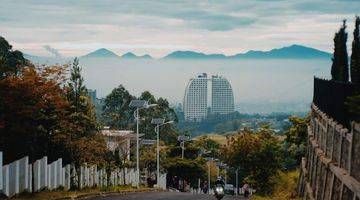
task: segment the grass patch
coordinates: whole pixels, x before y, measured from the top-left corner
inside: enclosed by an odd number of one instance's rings
[[[205,135],[201,135],[194,138],[196,140],[203,138],[201,137],[206,137],[215,141],[222,145],[226,144],[227,141],[226,136],[218,134],[207,134]]]
[[[274,186],[274,190],[272,194],[267,196],[253,195],[250,200],[267,200],[271,199],[274,200],[294,200],[302,199],[298,197],[297,198],[296,191],[299,175],[299,170],[294,170],[296,171],[284,172],[280,172],[278,176],[276,181],[276,185]]]
[[[123,186],[114,186],[104,187],[100,188],[100,187],[89,188],[85,188],[81,190],[77,191],[70,191],[60,190],[62,189],[50,191],[46,190],[32,194],[30,193],[23,193],[16,197],[11,198],[11,199],[18,200],[52,200],[67,197],[73,197],[81,195],[94,194],[102,192],[113,192],[130,191],[134,191],[137,189],[130,185],[127,185]]]

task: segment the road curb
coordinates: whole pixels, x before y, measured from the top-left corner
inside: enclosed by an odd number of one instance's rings
[[[163,191],[162,189],[152,188],[146,188],[142,189],[124,190],[115,191],[99,192],[84,194],[82,194],[73,196],[58,198],[54,200],[68,200],[83,199],[87,199],[97,197],[105,197],[109,196],[122,195],[138,193],[149,192],[154,192]]]

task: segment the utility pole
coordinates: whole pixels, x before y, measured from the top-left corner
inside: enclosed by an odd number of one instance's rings
[[[180,142],[180,146],[182,150],[182,154],[181,157],[183,160],[184,156],[185,142],[190,140],[189,136],[181,135],[179,136],[178,137],[178,141]]]
[[[175,122],[173,121],[169,121],[165,123],[165,119],[161,118],[153,118],[151,122],[152,124],[156,125],[155,128],[155,132],[157,136],[157,185],[159,188],[160,172],[160,155],[159,157],[160,150],[159,139],[160,131],[160,127],[166,124],[171,124]]]
[[[238,178],[238,168],[236,168],[236,195],[239,195],[239,191]]]
[[[184,156],[184,147],[185,149],[184,144],[185,146],[184,141],[181,142],[182,153],[182,157],[181,157],[183,160]]]
[[[210,185],[211,177],[211,172],[210,161],[208,161],[208,194],[210,194],[211,184]]]
[[[138,189],[139,187],[140,178],[139,163],[139,108],[137,108],[136,111],[136,123],[137,121],[136,126],[136,170],[137,168],[136,174],[136,179],[137,177],[136,185]]]
[[[129,105],[131,107],[137,108],[136,109],[134,114],[136,121],[136,167],[137,171],[136,172],[136,187],[139,188],[140,178],[139,159],[139,119],[139,110],[142,109],[147,109],[154,106],[157,106],[157,104],[149,104],[149,102],[145,100],[132,100]]]
[[[159,155],[160,151],[159,148],[160,150],[159,141],[159,130],[160,126],[158,124],[155,129],[156,129],[157,137],[157,185],[159,188],[160,172],[160,159]]]

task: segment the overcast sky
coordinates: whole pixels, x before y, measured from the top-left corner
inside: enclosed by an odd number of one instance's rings
[[[155,57],[159,57],[175,50],[194,50],[209,53],[223,53],[228,55],[251,50],[264,50],[294,44],[301,44],[331,52],[333,35],[340,25],[342,19],[347,18],[349,23],[350,39],[352,34],[354,15],[360,13],[360,0],[235,0],[211,0],[207,1],[193,0],[186,1],[164,0],[149,1],[145,0],[25,0],[1,0],[0,25],[0,34],[8,40],[15,48],[34,55],[50,55],[75,56],[81,55],[100,48],[107,48],[120,55],[131,50],[137,54],[143,54],[147,53]]]

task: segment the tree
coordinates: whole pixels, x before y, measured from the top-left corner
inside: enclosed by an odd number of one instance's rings
[[[360,122],[360,95],[356,95],[348,97],[347,98],[345,104],[350,115],[352,121],[353,120],[357,122]]]
[[[10,75],[0,80],[0,95],[3,99],[0,103],[0,133],[0,141],[3,142],[2,149],[4,153],[5,162],[9,162],[18,159],[23,156],[30,155],[30,162],[47,154],[50,160],[54,159],[51,153],[52,142],[51,140],[54,133],[58,131],[61,125],[61,121],[66,118],[68,105],[63,89],[60,87],[65,78],[63,72],[64,68],[60,66],[47,67],[39,69],[32,66],[28,67],[22,67],[17,75]]]
[[[5,77],[6,76],[11,75],[15,75],[19,74],[20,70],[21,67],[27,65],[31,64],[24,58],[22,52],[21,52],[17,50],[12,50],[12,46],[2,37],[0,35],[0,79]]]
[[[105,122],[112,128],[117,129],[135,129],[134,116],[133,116],[135,109],[128,106],[132,100],[137,98],[133,96],[121,85],[116,88],[107,96],[105,100],[105,104],[103,108],[103,117],[105,118]],[[140,132],[145,134],[144,138],[149,139],[155,139],[156,137],[154,130],[154,126],[151,122],[152,118],[163,118],[167,121],[173,121],[177,122],[177,117],[175,112],[170,106],[167,100],[162,98],[156,99],[150,92],[146,91],[140,95],[138,99],[147,100],[151,104],[157,104],[157,106],[146,109],[141,109],[139,113],[140,116],[146,116],[146,118],[142,118],[140,128]],[[177,143],[177,132],[170,123],[161,127],[160,139],[168,142]]]
[[[66,87],[65,86],[67,100],[69,103],[69,107],[67,110],[67,117],[62,121],[60,130],[54,134],[54,140],[59,146],[63,148],[64,153],[62,156],[65,161],[74,164],[79,176],[80,174],[80,166],[85,163],[92,164],[103,164],[106,147],[104,138],[99,133],[94,111],[94,107],[91,102],[91,101],[87,95],[87,90],[83,83],[83,79],[81,75],[81,68],[79,65],[79,60],[75,58],[72,65],[70,79]]]
[[[133,115],[134,109],[129,107],[130,101],[136,98],[130,94],[122,85],[117,86],[119,87],[113,89],[111,93],[105,98],[105,104],[103,107],[103,112],[102,116],[104,117],[105,124],[106,122],[111,128],[116,129],[126,129],[130,128],[130,125],[134,123],[134,119]]]
[[[151,122],[152,118],[162,118],[166,121],[172,121],[177,122],[178,120],[177,116],[173,108],[171,108],[167,100],[162,98],[156,99],[149,91],[145,91],[140,95],[139,99],[141,99],[149,101],[149,104],[156,104],[158,105],[149,109],[144,109],[140,110],[140,116],[147,116],[142,122],[140,127],[140,131],[144,133],[150,133],[145,135],[145,138],[151,139],[155,139],[156,135],[154,131],[154,126]],[[168,125],[161,126],[160,139],[168,143],[176,144],[177,140],[178,132],[174,128],[173,124],[166,124]]]
[[[360,17],[358,16],[356,16],[355,21],[355,27],[353,35],[354,35],[353,41],[352,44],[351,66],[351,82],[355,83],[360,84],[360,35],[359,37],[360,32],[359,28],[360,24]]]
[[[202,153],[202,154],[206,154],[206,156],[215,158],[219,158],[220,156],[220,144],[216,141],[210,138],[206,135],[199,137],[199,139],[195,141],[195,146],[196,146],[201,149]]]
[[[180,179],[180,180],[184,180],[191,184],[192,186],[197,185],[197,182],[199,178],[205,178],[206,175],[205,160],[199,157],[200,158],[192,159],[182,159],[178,157],[174,157],[176,158],[168,158],[164,164],[167,171],[168,177],[167,175],[168,180],[171,180],[176,177]],[[175,181],[169,181],[173,184],[177,184],[177,182]]]
[[[347,40],[346,25],[346,20],[344,20],[342,26],[339,31],[335,34],[334,41],[334,52],[332,60],[333,61],[331,69],[332,80],[346,82],[350,81],[349,80],[348,57],[346,44]]]
[[[242,176],[246,182],[252,183],[253,187],[257,188],[260,193],[267,193],[271,192],[273,183],[272,184],[273,178],[281,167],[280,143],[274,136],[274,132],[267,126],[256,132],[247,129],[229,138],[227,143],[222,150],[223,160],[230,166],[236,168],[240,168],[240,172],[242,172]]]
[[[304,118],[294,117],[290,117],[289,120],[291,122],[291,126],[289,128],[285,133],[286,138],[282,145],[283,159],[283,168],[286,170],[290,170],[296,168],[300,165],[302,157],[304,157],[306,152],[307,134],[307,130],[310,120],[309,116],[308,116]]]

